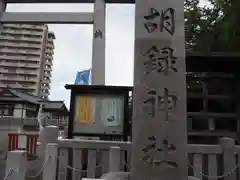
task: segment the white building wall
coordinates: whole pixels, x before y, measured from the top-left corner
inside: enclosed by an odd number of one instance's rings
[[[15,105],[14,111],[14,115],[13,116],[17,118],[22,118],[20,117],[24,118],[26,115],[26,110],[23,104],[17,104],[19,105]]]

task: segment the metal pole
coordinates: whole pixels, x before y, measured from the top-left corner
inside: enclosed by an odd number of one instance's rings
[[[172,179],[185,180],[188,178],[187,148],[187,141],[186,122],[187,118],[186,111],[186,97],[185,54],[184,31],[184,0],[136,0],[135,13],[135,59],[133,105],[133,124],[132,128],[133,138],[131,166],[131,180],[154,180],[158,179],[165,180],[174,180]]]
[[[95,0],[94,7],[94,12],[93,35],[93,47],[92,66],[92,84],[95,85],[105,85],[105,39],[106,19],[105,20],[106,9],[105,0]]]

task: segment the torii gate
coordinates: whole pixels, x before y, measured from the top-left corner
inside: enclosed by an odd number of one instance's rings
[[[133,120],[133,137],[131,171],[131,179],[136,180],[153,180],[157,179],[168,180],[186,180],[188,167],[187,162],[187,141],[186,122],[187,118],[186,113],[186,86],[184,22],[184,0],[135,0],[104,0],[65,0],[0,0],[1,21],[7,23],[37,23],[78,24],[93,24],[94,28],[93,52],[92,67],[93,84],[105,85],[105,3],[136,3],[135,28],[135,55]],[[94,13],[12,13],[4,12],[6,8],[6,3],[94,3]]]

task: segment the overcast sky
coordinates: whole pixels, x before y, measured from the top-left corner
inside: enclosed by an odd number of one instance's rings
[[[64,87],[65,84],[73,84],[74,82],[77,71],[91,68],[92,50],[92,42],[93,32],[92,25],[72,25],[50,24],[48,28],[56,34],[53,72],[50,96],[50,100],[64,100],[69,107],[69,92]],[[134,32],[134,16],[135,10],[134,5],[107,5],[107,9],[106,40],[106,85],[125,85],[132,86],[133,82]],[[12,12],[93,12],[93,5],[89,4],[33,4],[13,4],[7,6],[7,11]]]
[[[91,68],[92,52],[92,46],[93,30],[92,25],[76,25],[50,24],[48,28],[56,34],[53,72],[50,96],[50,100],[65,100],[66,104],[69,105],[69,92],[65,90],[64,85],[74,83],[75,78],[77,71]],[[133,55],[134,23],[134,5],[107,5],[106,50],[106,84],[111,85],[132,85],[133,79]],[[49,5],[41,4],[25,4],[21,5],[17,4],[7,5],[7,11],[12,12],[93,12],[93,5],[89,4],[47,4]]]

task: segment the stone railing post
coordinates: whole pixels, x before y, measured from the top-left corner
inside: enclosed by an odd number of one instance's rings
[[[38,151],[41,158],[44,158],[45,150],[48,143],[56,143],[58,139],[59,134],[59,130],[58,127],[54,126],[47,126],[43,128],[40,132],[38,142],[39,140],[39,144]]]
[[[68,136],[68,127],[66,126],[64,126],[64,138],[67,138]]]
[[[24,180],[26,179],[27,161],[27,152],[25,151],[15,150],[17,151],[9,151],[8,153],[6,165],[5,178],[3,179],[12,180]]]
[[[43,176],[43,180],[54,180],[56,179],[57,165],[58,152],[58,148],[56,143],[51,143],[47,144],[45,153],[44,164]]]
[[[109,156],[109,172],[120,172],[120,147],[110,147]]]
[[[236,171],[232,172],[234,168],[236,167],[236,162],[234,144],[235,146],[235,140],[231,138],[225,137],[224,137],[220,139],[220,145],[223,149],[223,171],[227,176],[223,178],[226,180],[235,180],[236,178]],[[232,171],[231,175],[227,174],[229,173]]]

